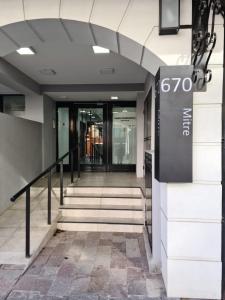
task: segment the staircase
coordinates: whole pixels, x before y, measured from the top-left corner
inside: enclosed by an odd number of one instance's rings
[[[60,207],[61,216],[58,222],[58,229],[68,231],[81,231],[122,232],[135,232],[139,233],[143,231],[144,219],[144,199],[140,188],[131,188],[85,187],[67,187],[64,198],[64,205]]]

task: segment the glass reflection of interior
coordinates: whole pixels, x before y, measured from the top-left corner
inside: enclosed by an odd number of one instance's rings
[[[58,110],[58,158],[62,157],[65,154],[69,151],[69,108],[67,107],[59,107]],[[69,164],[69,159],[67,156],[63,161],[64,164]]]
[[[103,108],[80,108],[78,111],[78,115],[80,127],[80,160],[81,164],[95,164],[99,165],[103,164]]]
[[[117,107],[113,107],[112,140],[112,163],[121,165],[136,164],[136,107]]]

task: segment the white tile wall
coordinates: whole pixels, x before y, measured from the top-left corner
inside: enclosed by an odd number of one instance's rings
[[[166,203],[167,205],[167,209],[163,209],[169,219],[189,219],[214,221],[221,222],[222,208],[222,188],[221,184],[186,184],[169,183],[167,186],[167,199]]]
[[[191,298],[212,299],[221,299],[221,263],[219,262],[200,261],[178,260],[173,260],[167,259],[167,269],[168,267],[167,277],[169,280],[167,286],[167,296],[172,298],[173,297]]]
[[[141,44],[144,44],[153,27],[158,26],[159,6],[158,1],[152,0],[131,0],[125,16],[119,28],[119,32],[124,35],[132,39]],[[154,14],[151,13],[154,12]]]
[[[222,130],[222,108],[220,104],[216,104],[212,105],[208,104],[210,105],[194,105],[193,110],[193,142],[196,143],[208,143],[219,143],[221,142]]]
[[[219,144],[194,144],[193,147],[193,181],[196,182],[206,182],[204,183],[211,182],[215,182],[220,183],[221,181],[221,145]]]
[[[129,0],[95,0],[93,10],[91,16],[90,22],[96,24],[100,26],[103,26],[112,30],[117,31],[118,28],[121,22],[129,2]]]
[[[162,239],[167,255],[171,259],[200,260],[217,261],[221,261],[221,225],[222,224],[218,223],[182,222],[172,222],[169,220],[167,220],[167,239],[164,240]],[[214,241],[210,244],[209,246],[209,241]]]
[[[84,22],[88,22],[90,17],[91,12],[94,0],[61,0],[61,4],[60,17],[63,19],[75,20]]]
[[[190,0],[181,0],[180,3],[180,24],[183,25],[191,25],[192,23],[192,1]]]
[[[15,22],[19,22],[24,20],[24,16],[23,9],[22,0],[13,0],[7,1],[9,0],[3,0],[2,2],[1,0],[0,19],[0,26],[8,24]]]
[[[43,1],[29,0],[24,0],[25,18],[28,20],[32,19],[47,18],[58,18],[59,16],[60,0],[47,0]]]
[[[158,31],[158,27],[154,27],[145,45],[148,50],[152,51],[156,55],[163,61],[168,65],[183,65],[190,64],[191,58],[191,43],[187,45],[187,41],[191,40],[191,29],[180,30],[178,35],[174,36],[166,35],[160,36]]]

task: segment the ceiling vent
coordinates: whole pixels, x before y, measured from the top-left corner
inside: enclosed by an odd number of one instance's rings
[[[101,75],[110,75],[115,73],[115,69],[113,68],[103,68],[105,69],[101,69],[100,72]]]
[[[42,75],[51,76],[52,76],[56,75],[56,71],[52,69],[43,69],[39,71]]]

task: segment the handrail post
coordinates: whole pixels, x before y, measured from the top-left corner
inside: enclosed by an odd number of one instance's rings
[[[51,171],[50,169],[48,176],[48,225],[51,225],[51,196],[52,182]]]
[[[60,163],[60,205],[63,205],[63,159]]]
[[[25,224],[26,228],[25,245],[25,254],[28,259],[30,256],[30,189],[29,187],[26,191],[26,220]]]
[[[74,183],[74,153],[72,149],[71,154],[71,183]]]

